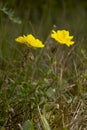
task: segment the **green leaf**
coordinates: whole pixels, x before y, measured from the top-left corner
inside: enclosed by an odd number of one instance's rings
[[[23,126],[23,130],[34,130],[34,127],[32,121],[27,120],[27,121],[24,122]]]
[[[49,88],[46,93],[47,96],[50,97],[54,97],[55,93],[54,89],[55,90],[56,89],[50,88]]]
[[[44,114],[41,114],[39,107],[38,108],[38,109],[40,116],[43,126],[44,130],[51,130],[47,120],[46,119]]]

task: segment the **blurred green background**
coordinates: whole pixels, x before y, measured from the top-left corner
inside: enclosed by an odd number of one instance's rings
[[[39,25],[37,27],[35,26],[37,32],[44,34],[46,36],[50,29],[55,25],[59,28],[64,28],[68,29],[70,28],[76,33],[83,33],[83,28],[86,29],[86,22],[87,16],[86,17],[87,9],[87,2],[84,0],[83,1],[79,0],[75,1],[76,0],[36,0],[38,1],[32,0],[18,0],[20,1],[14,0],[9,0],[8,2],[4,0],[2,1],[0,1],[1,4],[2,2],[2,6],[8,5],[7,6],[8,8],[13,9],[17,16],[18,16],[22,19],[23,23],[22,24],[27,20],[28,24],[30,22],[35,25]],[[43,32],[41,31],[42,27],[44,27],[43,30]],[[28,30],[30,30],[28,25]],[[85,27],[83,27],[84,25]]]

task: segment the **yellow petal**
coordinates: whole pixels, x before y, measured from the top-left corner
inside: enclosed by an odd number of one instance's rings
[[[44,44],[42,43],[43,42],[38,39],[34,39],[36,38],[31,34],[26,35],[28,36],[24,36],[24,37],[26,41],[26,45],[29,46],[39,48],[43,48],[44,46]]]
[[[25,43],[26,42],[24,38],[25,37],[20,36],[14,40],[17,40],[15,41],[21,43]]]

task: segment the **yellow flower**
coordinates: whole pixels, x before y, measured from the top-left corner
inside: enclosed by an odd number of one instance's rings
[[[20,43],[25,44],[29,47],[39,48],[43,48],[44,46],[44,44],[42,43],[43,42],[38,39],[34,39],[36,38],[31,34],[30,34],[26,36],[24,35],[25,36],[20,36],[17,38],[15,40]]]
[[[57,30],[57,32],[53,30],[52,31],[51,38],[55,39],[55,40],[61,44],[67,44],[65,45],[69,46],[74,44],[74,41],[72,41],[73,37],[74,36],[69,36],[69,31],[63,30]]]

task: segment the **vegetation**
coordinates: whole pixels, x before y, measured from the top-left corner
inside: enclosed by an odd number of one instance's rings
[[[64,1],[58,0],[41,1],[39,0],[35,2],[26,0],[26,1],[9,0],[9,2],[5,1],[0,1],[0,129],[3,130],[87,130],[87,32],[87,2],[78,0],[76,1],[71,0]],[[57,43],[55,40],[50,37],[52,30],[69,30],[70,34],[74,36],[73,40],[76,43],[69,47],[65,45]],[[23,44],[16,43],[15,39],[19,36],[31,34],[41,40],[45,46],[44,48],[32,48],[27,46]]]

